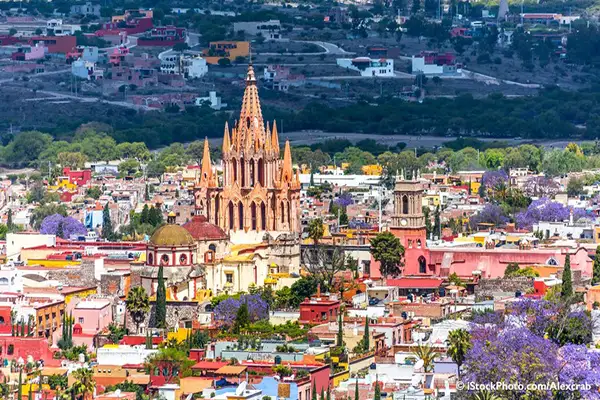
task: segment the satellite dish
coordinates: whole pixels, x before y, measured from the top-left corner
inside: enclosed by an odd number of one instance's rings
[[[420,385],[421,381],[421,375],[417,374],[415,376],[414,374],[412,378],[411,379],[411,384],[410,384],[412,388],[417,387]]]
[[[419,369],[423,368],[424,364],[424,361],[421,359],[417,361],[414,366],[414,369]]]
[[[247,386],[247,382],[245,381],[241,383],[236,390],[235,394],[237,395],[235,396],[241,396],[243,395],[245,391]]]

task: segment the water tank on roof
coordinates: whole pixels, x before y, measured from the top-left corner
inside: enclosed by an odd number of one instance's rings
[[[274,359],[275,365],[280,365],[282,360],[281,357],[282,356],[277,355]]]

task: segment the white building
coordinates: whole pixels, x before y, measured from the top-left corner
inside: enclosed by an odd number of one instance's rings
[[[282,39],[281,30],[281,24],[279,20],[268,20],[270,21],[250,22],[252,21],[244,22],[234,22],[234,32],[242,31],[251,35],[261,35],[267,40],[273,41]]]
[[[187,52],[181,53],[170,51],[168,51],[159,55],[159,59],[161,60],[161,73],[182,75],[187,79],[201,78],[208,73],[208,66],[206,60],[196,53],[197,52],[191,53]]]
[[[104,73],[104,69],[98,68],[94,62],[86,61],[79,59],[71,63],[71,74],[81,79],[92,80],[99,80],[103,79]]]
[[[71,25],[63,24],[62,19],[49,19],[46,24],[46,34],[52,33],[53,36],[63,36],[74,35],[76,31],[81,31],[81,25]]]
[[[389,77],[394,76],[394,65],[393,60],[384,58],[376,60],[366,57],[358,57],[353,59],[345,58],[337,59],[337,66],[351,70],[358,71],[362,77]]]
[[[20,259],[21,249],[30,248],[38,246],[56,246],[56,235],[50,235],[34,233],[8,233],[6,240],[7,251],[6,254],[8,260],[16,261]],[[26,262],[28,260],[22,259],[20,261]]]
[[[222,98],[217,96],[216,91],[210,91],[208,97],[200,97],[196,98],[195,103],[195,105],[200,106],[204,104],[204,103],[208,103],[211,108],[215,110],[219,110],[223,108],[227,107],[227,103],[222,103],[221,99]]]
[[[454,63],[450,64],[446,62],[441,62],[437,55],[422,54],[417,56],[412,56],[412,73],[414,74],[421,73],[427,75],[442,75],[455,74],[459,72]]]
[[[144,364],[147,358],[159,350],[153,349],[146,349],[145,346],[136,346],[120,345],[116,346],[112,345],[111,346],[107,346],[97,349],[97,361],[99,365],[111,365],[122,366],[126,364]]]

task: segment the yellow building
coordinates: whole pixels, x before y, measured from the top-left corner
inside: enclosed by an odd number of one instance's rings
[[[250,43],[245,41],[217,41],[215,42],[210,42],[209,48],[204,50],[204,58],[208,64],[218,64],[218,61],[222,58],[226,58],[233,62],[238,57],[249,57]]]
[[[366,175],[377,176],[381,176],[383,169],[381,165],[375,164],[371,164],[373,165],[365,165],[361,168],[362,172]]]
[[[427,194],[429,195],[424,195],[422,198],[422,206],[424,207],[435,208],[441,204],[440,198],[439,194]]]

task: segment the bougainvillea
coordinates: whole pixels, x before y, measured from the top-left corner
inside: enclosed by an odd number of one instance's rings
[[[581,218],[586,217],[586,211],[579,208],[571,208],[560,203],[544,197],[532,202],[525,211],[517,214],[516,221],[519,228],[530,228],[535,224],[541,221],[552,222],[564,221],[569,219],[571,211],[573,212],[573,219],[576,221]]]
[[[269,308],[267,303],[258,295],[241,295],[239,299],[237,299],[230,297],[220,302],[216,307],[214,311],[215,320],[226,326],[230,326],[234,323],[238,309],[245,301],[249,311],[250,321],[253,322],[268,319],[269,315]]]
[[[59,214],[53,214],[43,219],[40,229],[40,233],[45,234],[50,234],[59,236],[65,239],[69,239],[73,235],[85,235],[87,231],[86,227],[79,221],[71,217],[64,217]]]

